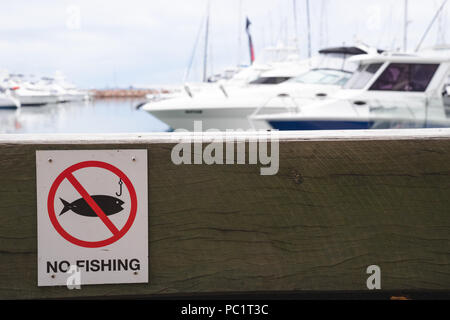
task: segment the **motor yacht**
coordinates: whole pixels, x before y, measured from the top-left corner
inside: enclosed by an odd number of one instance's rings
[[[255,127],[267,127],[280,130],[319,130],[415,128],[450,127],[450,107],[445,102],[449,95],[448,83],[450,68],[450,55],[432,55],[420,52],[415,54],[390,53],[356,56],[348,59],[359,64],[358,69],[342,89],[323,101],[316,101],[287,108],[282,112],[275,114],[260,112],[249,117]]]
[[[230,129],[251,129],[252,127],[249,117],[263,105],[265,112],[272,113],[282,112],[288,103],[292,103],[292,96],[300,97],[304,99],[323,99],[340,88],[357,68],[356,64],[347,62],[348,57],[356,55],[371,53],[377,55],[379,51],[368,47],[346,47],[330,48],[319,51],[319,55],[312,58],[298,62],[280,62],[264,69],[262,64],[255,66],[248,70],[244,70],[226,83],[221,83],[210,85],[210,89],[194,92],[188,87],[184,88],[187,94],[172,98],[145,104],[142,108],[175,129],[181,128],[193,131],[194,121],[202,121],[202,128],[223,130]]]
[[[39,106],[58,102],[58,95],[57,91],[48,88],[40,83],[26,79],[25,75],[19,74],[12,74],[5,77],[0,81],[0,85],[5,88],[7,88],[11,91],[11,95],[15,98],[20,101],[21,106]]]
[[[1,110],[8,109],[17,109],[21,107],[20,102],[9,94],[6,94],[4,90],[3,93],[1,88],[0,90],[0,108]]]
[[[78,89],[73,83],[69,82],[66,78],[61,72],[57,71],[53,78],[49,78],[51,84],[60,88],[64,93],[61,99],[65,102],[84,101],[90,99],[89,93],[83,90]]]

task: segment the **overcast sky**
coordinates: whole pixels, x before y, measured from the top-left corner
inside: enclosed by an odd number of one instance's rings
[[[10,72],[41,75],[50,75],[59,70],[80,87],[92,87],[175,84],[181,82],[193,50],[197,34],[201,34],[194,62],[191,80],[200,79],[204,33],[198,31],[205,16],[208,0],[131,0],[117,1],[95,0],[43,0],[37,1],[15,0],[2,3],[0,14],[0,69],[6,69]],[[297,26],[301,55],[307,55],[305,0],[211,0],[210,17],[210,27],[209,68],[215,73],[228,66],[248,63],[247,39],[245,33],[245,17],[249,16],[257,57],[263,47],[295,39],[293,4],[296,3]],[[310,0],[311,6],[312,40],[313,51],[317,51],[320,47],[354,43],[354,39],[359,39],[369,44],[387,49],[402,47],[403,31],[403,0]],[[409,49],[414,48],[443,0],[409,0]],[[438,30],[450,30],[450,9],[446,8],[439,23],[434,26],[425,42],[425,46],[434,45],[439,42],[450,42],[450,36]]]

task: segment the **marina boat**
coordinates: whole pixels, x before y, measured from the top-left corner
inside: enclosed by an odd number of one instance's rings
[[[209,90],[193,93],[187,88],[188,94],[177,97],[156,102],[150,102],[144,105],[143,109],[175,129],[181,128],[188,130],[194,130],[194,121],[202,121],[202,130],[213,129],[223,130],[230,129],[251,129],[252,127],[249,117],[263,105],[265,112],[277,113],[285,109],[286,105],[292,102],[291,96],[301,97],[305,99],[322,99],[333,92],[340,89],[346,82],[357,68],[357,64],[347,63],[347,58],[351,56],[370,53],[377,55],[378,50],[361,46],[357,47],[348,47],[330,48],[319,51],[319,55],[307,60],[286,62],[279,63],[263,71],[261,65],[256,64],[247,70],[243,70],[228,82],[211,85]]]
[[[60,100],[67,102],[82,101],[89,100],[89,96],[88,92],[79,89],[72,83],[68,81],[64,75],[60,72],[56,72],[53,78],[49,78],[51,84],[62,89],[63,93],[62,92],[63,97]]]
[[[2,93],[0,91],[0,108],[1,110],[8,109],[17,109],[21,107],[20,102],[16,99],[8,94]]]
[[[79,90],[73,85],[69,83],[62,79],[58,79],[49,77],[42,77],[39,83],[44,87],[53,92],[57,95],[57,102],[60,103],[80,101],[88,100],[88,96],[86,92]]]
[[[3,72],[0,76],[0,86],[10,91],[12,96],[20,102],[21,106],[40,106],[48,104],[53,104],[74,101],[82,101],[89,98],[88,94],[84,91],[78,90],[75,86],[68,82],[63,77],[55,76],[54,78],[48,77],[43,77],[39,79],[35,79],[34,76],[25,77],[23,74],[10,74]]]
[[[268,127],[281,130],[319,130],[354,129],[418,128],[450,127],[450,106],[444,104],[449,95],[448,82],[450,67],[450,55],[428,55],[424,53],[411,54],[391,53],[351,57],[351,61],[360,63],[358,69],[344,87],[328,99],[305,104],[300,104],[294,108],[288,108],[277,114],[263,113],[254,114],[249,118],[255,127]]]
[[[36,82],[32,82],[26,79],[25,79],[24,75],[18,74],[13,74],[3,78],[1,85],[2,87],[7,88],[11,91],[11,95],[15,98],[20,101],[21,106],[39,106],[58,102],[58,98],[57,91],[52,90],[41,84]]]
[[[12,93],[15,98],[19,100],[22,106],[39,106],[47,104],[53,104],[58,103],[58,97],[57,92],[53,92],[34,87],[35,86],[13,86],[12,89],[13,89]]]
[[[210,77],[204,82],[188,82],[184,81],[184,85],[174,94],[159,95],[156,100],[154,96],[150,97],[152,101],[158,101],[170,98],[189,97],[210,95],[215,96],[224,94],[220,87],[225,87],[229,90],[238,89],[257,84],[274,85],[281,83],[310,69],[311,60],[305,59],[300,59],[297,48],[291,46],[287,46],[282,43],[279,43],[275,46],[264,48],[260,56],[249,66],[247,66],[225,70],[224,75],[217,75]]]
[[[61,86],[56,83],[55,83],[53,78],[45,77],[44,77],[40,79],[39,84],[44,87],[47,88],[57,96],[57,103],[61,103],[68,102],[70,101],[70,97],[68,94],[67,90],[66,90]]]

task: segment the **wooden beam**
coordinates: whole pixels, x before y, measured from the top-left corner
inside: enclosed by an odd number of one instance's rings
[[[172,148],[185,133],[74,136],[70,135],[0,135],[0,298],[44,298],[145,295],[307,291],[366,291],[366,268],[370,265],[381,266],[381,290],[450,291],[450,129],[433,130],[391,130],[348,132],[280,132],[280,169],[276,176],[260,176],[260,165],[173,165],[170,155]],[[128,149],[148,149],[150,284],[97,285],[83,286],[81,290],[69,290],[65,287],[37,287],[36,177],[35,150]],[[241,133],[226,139],[255,139],[267,133]],[[210,142],[223,133],[206,133],[196,141]]]

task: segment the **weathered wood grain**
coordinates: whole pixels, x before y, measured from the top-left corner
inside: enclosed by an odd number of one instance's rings
[[[260,176],[259,165],[174,165],[170,159],[172,144],[168,135],[156,142],[148,137],[132,144],[129,138],[105,137],[87,143],[82,139],[67,145],[55,138],[49,141],[41,137],[20,139],[7,140],[4,135],[0,140],[0,298],[42,298],[94,296],[182,294],[195,293],[234,292],[366,290],[366,267],[373,264],[381,266],[382,290],[450,290],[450,131],[436,131],[424,136],[381,136],[369,139],[363,135],[357,137],[345,135],[323,139],[298,135],[280,142],[280,170],[276,176]],[[144,148],[148,150],[149,182],[149,247],[150,265],[149,284],[103,285],[83,286],[81,290],[69,290],[64,287],[37,287],[37,267],[36,184],[35,151],[58,149],[111,149]]]

